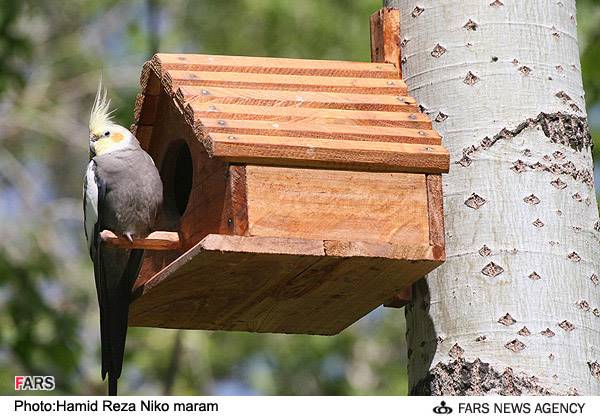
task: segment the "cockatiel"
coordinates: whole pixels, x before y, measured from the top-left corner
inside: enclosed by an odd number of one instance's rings
[[[100,321],[102,364],[102,380],[108,375],[108,395],[117,395],[117,380],[121,374],[128,323],[128,314],[131,291],[140,269],[144,250],[122,249],[101,245],[100,231],[109,230],[128,239],[145,236],[153,230],[162,203],[163,193],[161,179],[152,159],[140,146],[139,142],[129,130],[111,121],[110,102],[100,80],[89,122],[89,143],[90,159],[84,180],[84,213],[85,233],[92,261],[100,311]]]

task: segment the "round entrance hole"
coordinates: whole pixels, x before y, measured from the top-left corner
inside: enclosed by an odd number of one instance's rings
[[[161,169],[161,174],[163,178],[164,192],[164,204],[165,212],[171,220],[178,219],[185,213],[187,206],[192,186],[193,174],[193,167],[191,154],[189,148],[184,140],[176,140],[171,143],[166,153]]]
[[[193,168],[191,154],[187,145],[184,141],[179,148],[177,154],[175,172],[173,181],[174,183],[175,201],[177,210],[181,216],[183,215],[186,209],[192,185]]]

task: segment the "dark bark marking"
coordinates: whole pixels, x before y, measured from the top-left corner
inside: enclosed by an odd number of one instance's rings
[[[459,343],[455,343],[449,351],[448,355],[456,360],[462,358],[462,357],[464,353],[464,349],[457,344]]]
[[[474,74],[470,71],[469,71],[465,77],[466,78],[462,81],[466,84],[470,86],[472,86],[477,83],[480,79],[479,77]]]
[[[524,202],[529,204],[532,205],[536,205],[540,203],[540,199],[536,196],[534,194],[530,194],[532,195],[526,196],[523,200]]]
[[[530,336],[531,334],[531,333],[525,325],[523,328],[518,331],[518,335],[525,336]]]
[[[519,159],[513,163],[513,165],[511,168],[511,170],[517,173],[521,173],[526,171],[529,166],[526,163]]]
[[[574,262],[579,262],[581,261],[581,257],[574,251],[570,253],[567,256],[568,259]]]
[[[533,70],[529,67],[525,66],[522,66],[518,68],[518,71],[524,76],[528,76],[532,71]]]
[[[463,155],[463,157],[459,160],[456,163],[464,167],[467,167],[471,165],[472,161],[467,155]]]
[[[500,266],[494,263],[495,262],[489,262],[481,271],[483,275],[490,277],[495,277],[503,273],[504,269]]]
[[[592,362],[589,362],[587,363],[590,370],[591,375],[597,379],[600,380],[600,364],[596,361]]]
[[[544,227],[545,224],[538,218],[532,223],[534,227],[540,228]]]
[[[498,319],[498,323],[499,323],[506,326],[510,326],[516,323],[517,321],[508,313],[505,314],[505,315]]]
[[[438,58],[444,54],[447,50],[447,49],[438,43],[433,49],[431,53],[431,56],[435,58]]]
[[[585,300],[581,300],[577,302],[576,305],[578,307],[584,311],[586,311],[586,312],[590,310],[590,306],[588,302]]]
[[[564,320],[558,324],[560,328],[561,328],[567,332],[570,332],[574,330],[575,328],[574,324],[573,324],[567,320]]]
[[[440,111],[439,110],[438,114],[435,119],[436,120],[434,121],[439,123],[445,121],[448,117],[448,115]]]
[[[410,395],[417,395],[435,396],[446,395],[455,396],[496,394],[503,395],[551,395],[555,393],[540,385],[536,377],[523,374],[516,374],[510,367],[501,372],[478,358],[471,362],[460,358],[445,364],[440,362],[431,369],[428,375],[411,388]]]
[[[600,281],[597,275],[598,274],[593,273],[590,277],[591,282],[596,286],[598,285]]]
[[[472,193],[472,194],[469,198],[465,200],[464,204],[469,207],[476,210],[483,206],[487,201],[483,198],[475,193]]]
[[[476,145],[472,145],[464,149],[461,158],[454,163],[466,167],[471,164],[474,154],[482,150],[488,149],[501,140],[511,140],[528,128],[541,128],[544,134],[551,142],[569,147],[577,151],[590,150],[592,146],[592,140],[587,120],[586,118],[559,112],[550,114],[542,112],[535,118],[529,118],[512,130],[505,128],[491,138],[486,136]],[[540,163],[528,164],[518,159],[511,169],[519,174],[529,169],[570,175],[575,180],[583,182],[593,188],[593,176],[589,169],[577,170],[572,162],[568,162],[562,165],[556,165],[551,168],[549,165]],[[558,151],[553,154],[555,160],[562,162],[564,156],[563,152]],[[524,156],[530,155],[530,150],[524,150]],[[568,97],[565,92],[558,92],[564,94]]]
[[[541,279],[540,275],[534,271],[530,274],[529,274],[528,278],[532,280],[536,281]]]
[[[489,4],[489,5],[493,7],[500,7],[504,5],[504,3],[503,2],[499,0],[496,0]]]
[[[415,18],[422,14],[425,9],[421,7],[417,6],[413,9],[413,10],[411,14],[412,17]]]
[[[487,256],[491,255],[491,249],[484,244],[484,245],[479,251],[480,256],[484,257]]]
[[[526,348],[526,345],[517,339],[515,339],[505,344],[505,348],[506,348],[516,353],[521,351]]]
[[[555,336],[555,333],[549,328],[547,328],[547,329],[540,332],[541,335],[545,337],[550,338]]]
[[[469,19],[465,24],[463,27],[464,28],[471,31],[476,31],[478,27],[478,24],[471,19]]]
[[[557,178],[549,183],[551,184],[551,185],[560,190],[561,190],[567,187],[567,184],[559,178]]]

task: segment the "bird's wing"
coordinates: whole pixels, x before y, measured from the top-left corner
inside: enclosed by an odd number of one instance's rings
[[[138,275],[143,259],[143,250],[128,250],[101,246],[100,233],[105,226],[105,222],[102,218],[108,204],[106,196],[109,185],[107,179],[102,178],[99,171],[94,165],[90,174],[86,176],[86,203],[89,199],[89,208],[86,208],[86,232],[90,246],[90,251],[94,266],[94,273],[100,311],[100,320],[102,363],[102,379],[109,375],[109,394],[116,394],[116,383],[121,374],[128,321],[128,313],[131,291],[133,285]],[[95,195],[93,189],[90,193],[90,188],[94,188]]]
[[[94,160],[91,160],[88,165],[84,181],[83,201],[84,219],[85,234],[91,257],[93,261],[93,252],[92,247],[95,243],[94,231],[98,218],[98,185],[96,179],[96,165]]]

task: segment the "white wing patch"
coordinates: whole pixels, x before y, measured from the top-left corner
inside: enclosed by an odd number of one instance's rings
[[[94,240],[94,228],[98,218],[98,189],[95,177],[95,163],[92,159],[88,165],[84,182],[84,201],[85,199],[84,208],[85,230],[86,237],[88,244],[88,248],[91,247]]]

